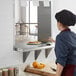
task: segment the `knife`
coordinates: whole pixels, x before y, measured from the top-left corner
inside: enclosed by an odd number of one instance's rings
[[[51,67],[50,67],[52,70],[56,72],[56,69],[55,69]]]

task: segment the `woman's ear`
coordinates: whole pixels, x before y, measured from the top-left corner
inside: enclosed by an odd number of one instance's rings
[[[63,24],[59,22],[57,22],[59,26],[63,26]]]
[[[59,22],[57,22],[57,26],[59,30],[61,30],[63,26],[63,24]]]

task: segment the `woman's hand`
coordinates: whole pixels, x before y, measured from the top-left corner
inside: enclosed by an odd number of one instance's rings
[[[56,76],[61,76],[63,69],[64,68],[61,64],[57,63],[57,67]]]
[[[51,75],[54,76],[61,76],[63,69],[64,68],[61,64],[57,63],[57,68],[56,75]],[[48,75],[45,76],[52,76],[48,74]]]
[[[55,42],[55,40],[53,38],[49,37],[48,40],[50,42]]]

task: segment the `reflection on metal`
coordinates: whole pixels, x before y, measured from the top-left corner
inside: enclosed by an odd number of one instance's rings
[[[27,6],[27,1],[33,1],[33,6],[39,6],[39,1],[41,1],[45,4],[43,5],[47,7],[49,6],[49,2],[52,0],[21,0],[21,6],[27,7],[25,6]]]
[[[20,5],[21,7],[20,3],[21,5],[20,0],[15,0],[15,23],[20,22],[21,18],[20,15],[21,17],[21,8]]]
[[[30,53],[30,51],[28,52],[23,52],[23,62],[25,62]]]
[[[27,26],[25,25],[20,25],[20,35],[26,35],[26,30]]]
[[[16,26],[16,35],[20,35],[20,25],[18,24],[14,25]]]
[[[32,0],[33,2],[34,7],[35,6],[39,6],[39,1],[37,0]]]
[[[35,61],[37,59],[41,52],[41,50],[36,50],[35,53]]]
[[[21,6],[26,7],[28,5],[26,0],[21,0]]]
[[[45,49],[45,57],[47,58],[50,53],[50,51],[53,49],[51,48],[47,48],[49,49]]]
[[[44,3],[44,7],[49,7],[50,5],[49,0],[45,0]]]
[[[26,22],[26,7],[21,6],[21,19],[22,23]]]
[[[27,24],[21,23],[17,24],[16,25],[16,35],[26,35],[26,33],[30,32],[27,30],[29,30],[28,26],[25,25]]]
[[[17,48],[13,48],[14,51],[18,51],[18,49]]]

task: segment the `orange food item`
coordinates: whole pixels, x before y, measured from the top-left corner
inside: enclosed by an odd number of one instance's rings
[[[34,63],[33,61],[33,67],[39,69],[43,69],[45,66],[45,64],[39,63],[35,61]]]
[[[40,64],[38,66],[37,64],[37,69],[43,69],[44,67],[44,65]]]
[[[41,63],[39,64],[43,65],[44,68],[45,66],[45,64]]]
[[[34,61],[36,62],[32,62],[34,63],[32,64],[34,68],[37,68],[37,65],[39,65],[38,62]]]

